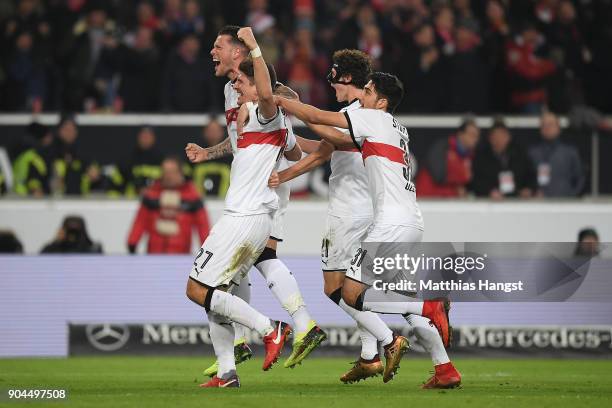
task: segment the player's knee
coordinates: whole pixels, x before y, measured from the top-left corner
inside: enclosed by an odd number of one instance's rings
[[[211,303],[212,295],[215,289],[204,284],[197,282],[192,279],[189,279],[187,285],[186,291],[186,295],[190,300],[199,305],[205,308],[206,311],[209,312],[211,308]]]
[[[324,290],[325,295],[333,301],[334,303],[339,304],[339,303],[342,298],[342,291],[341,287],[336,287],[325,285]]]
[[[274,249],[266,246],[260,255],[257,259],[254,264],[257,268],[257,265],[264,261],[272,259],[277,259],[276,249]]]
[[[343,286],[341,290],[341,296],[343,301],[348,305],[358,310],[362,310],[363,303],[359,304],[359,293],[352,289],[345,286]]]

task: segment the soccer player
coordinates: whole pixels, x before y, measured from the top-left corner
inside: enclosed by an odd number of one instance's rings
[[[325,334],[316,324],[308,312],[294,277],[284,263],[276,257],[277,242],[282,241],[282,224],[290,192],[288,187],[276,191],[279,196],[279,207],[274,216],[272,233],[264,251],[254,265],[261,273],[274,294],[293,319],[295,328],[292,355],[284,362],[284,367],[293,367],[304,359],[326,338]],[[237,137],[238,93],[231,84],[236,80],[239,66],[248,56],[248,47],[238,37],[239,26],[226,26],[219,33],[211,50],[211,54],[215,67],[215,75],[219,77],[226,76],[229,80],[224,89],[225,99],[225,113],[229,138],[218,145],[207,149],[198,149],[202,161],[233,153],[235,149],[232,136]],[[235,323],[235,359],[238,364],[250,358],[252,353],[246,342],[245,327]],[[238,285],[233,287],[233,293],[248,302],[250,298],[250,286],[247,275]],[[289,97],[298,97],[292,90],[279,83],[274,88],[274,93],[281,93]],[[205,375],[212,377],[217,373],[218,361],[204,371]],[[301,150],[295,149],[290,152],[295,160],[301,159]],[[271,65],[268,72],[274,77],[272,82],[276,84],[276,77]],[[288,129],[292,132],[291,123],[287,120]],[[281,166],[285,165],[286,161],[282,159]],[[211,326],[213,332],[217,329]]]
[[[332,126],[349,130],[350,135],[330,128],[318,134],[325,140],[340,148],[355,147],[361,152],[368,179],[368,189],[374,208],[374,222],[367,234],[364,242],[420,242],[424,225],[416,199],[416,194],[410,175],[408,144],[409,137],[405,128],[397,122],[389,112],[393,112],[403,96],[403,86],[395,76],[384,73],[373,73],[364,89],[362,99],[363,109],[349,110],[345,112],[327,112],[308,105],[282,98],[275,98],[278,105],[307,123]],[[407,315],[420,315],[429,319],[437,328],[444,345],[450,344],[447,312],[442,301],[431,301],[417,302],[400,294],[390,293],[386,302],[372,301],[372,291],[367,280],[363,281],[359,266],[363,251],[359,247],[355,252],[342,287],[341,296],[346,305],[358,310]],[[398,336],[389,349],[383,381],[390,380],[408,344],[405,338]],[[448,376],[455,386],[461,378],[450,362],[445,365]],[[369,320],[360,323],[374,335],[377,331],[376,324]]]
[[[227,194],[225,215],[213,229],[210,237],[203,245],[188,282],[188,295],[195,303],[200,303],[203,287],[207,293],[217,293],[216,287],[238,281],[245,274],[256,259],[259,264],[264,264],[262,273],[283,305],[297,322],[297,311],[307,316],[306,328],[310,326],[303,339],[304,347],[298,347],[299,353],[293,356],[300,361],[325,338],[324,333],[311,321],[294,278],[287,269],[281,270],[268,267],[265,246],[272,228],[272,215],[278,207],[278,195],[267,187],[267,168],[275,169],[286,145],[291,151],[296,150],[295,156],[288,155],[291,160],[302,156],[294,137],[288,141],[286,137],[290,134],[284,114],[273,104],[272,83],[276,84],[276,79],[272,80],[250,28],[243,28],[238,31],[238,36],[251,50],[252,60],[245,60],[239,65],[238,74],[233,86],[238,93],[237,138],[231,142],[237,146],[232,166],[230,186]],[[230,295],[226,300],[226,304],[215,309],[215,297],[206,295],[204,305],[209,313],[209,322],[218,326],[219,338],[210,331],[218,361],[218,374],[203,387],[217,387],[237,383],[233,354],[231,350],[233,331],[230,321],[234,321],[255,329],[263,335],[266,354],[263,368],[267,371],[277,359],[290,328],[284,323],[277,322],[275,332],[270,331],[270,325],[264,330],[263,321],[253,321],[257,312],[240,299]],[[202,148],[191,144],[185,149],[191,161],[197,161],[203,158]],[[228,244],[236,249],[235,253],[222,251],[222,244]],[[206,265],[213,260],[214,249],[220,255],[212,266]],[[207,257],[199,265],[197,260],[205,252]],[[261,231],[267,236],[261,244]],[[311,332],[318,336],[307,336]],[[197,286],[194,281],[204,285]],[[262,214],[269,218],[263,219]]]
[[[322,239],[321,260],[324,282],[324,292],[331,300],[349,313],[359,315],[359,319],[368,319],[378,326],[378,332],[388,340],[393,338],[391,332],[378,315],[370,312],[359,312],[349,308],[341,299],[341,289],[352,255],[365,237],[373,216],[372,203],[367,190],[367,177],[359,149],[353,146],[344,147],[336,149],[333,144],[324,140],[319,143],[315,141],[317,147],[312,153],[291,167],[278,173],[278,180],[273,187],[292,179],[310,170],[331,159],[332,172],[329,181],[329,203],[325,234]],[[332,57],[333,65],[327,78],[336,93],[336,100],[347,103],[340,113],[361,108],[360,99],[371,71],[371,61],[367,54],[357,50],[344,49],[334,53]],[[362,344],[360,356],[354,367],[341,377],[342,382],[354,382],[383,373],[383,366],[379,358],[377,338],[358,323],[358,327]],[[308,124],[315,133],[327,131],[325,126]]]

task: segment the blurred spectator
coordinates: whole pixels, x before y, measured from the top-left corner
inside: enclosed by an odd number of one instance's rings
[[[399,65],[406,68],[398,72],[399,77],[405,85],[406,94],[400,106],[400,110],[420,113],[435,112],[440,112],[447,103],[447,65],[443,62],[441,54],[435,44],[435,35],[433,27],[429,24],[423,24],[415,29],[412,38],[415,49],[404,51]]]
[[[171,29],[175,35],[182,36],[189,34],[194,34],[200,36],[204,34],[205,23],[200,11],[200,6],[197,0],[185,0],[183,4],[183,11],[181,17],[175,21],[173,26]]]
[[[159,105],[159,94],[157,90],[161,74],[159,67],[160,61],[160,54],[154,43],[153,32],[149,27],[138,27],[130,44],[116,44],[108,53],[109,65],[120,74],[120,82],[118,93],[120,100],[119,105],[124,112],[151,112],[156,111]]]
[[[380,31],[376,24],[368,24],[362,28],[358,43],[358,49],[364,52],[370,56],[372,60],[372,66],[374,70],[380,70],[381,64],[380,58],[381,59],[383,52],[383,44]]]
[[[447,138],[438,140],[431,148],[420,166],[416,179],[417,194],[422,197],[460,197],[466,195],[466,187],[472,179],[472,162],[473,154],[480,137],[480,131],[474,119],[468,118],[463,121],[456,133]]]
[[[137,144],[130,156],[120,167],[120,175],[114,185],[114,189],[120,193],[124,193],[129,196],[139,195],[161,177],[161,165],[163,158],[161,151],[156,146],[156,137],[154,128],[147,126],[143,126],[139,131],[137,138]]]
[[[23,246],[19,240],[15,235],[13,231],[5,230],[0,230],[0,253],[5,254],[10,253],[14,254],[18,254],[23,253]]]
[[[92,241],[89,237],[84,219],[80,216],[73,215],[65,217],[63,222],[54,240],[50,243],[43,247],[41,253],[45,254],[56,253],[93,253],[102,254],[103,250],[101,244]]]
[[[66,116],[61,119],[57,129],[57,133],[55,138],[49,148],[44,150],[44,155],[50,163],[51,172],[50,187],[52,193],[70,195],[84,195],[89,193],[93,189],[103,189],[103,178],[98,165],[90,162],[83,157],[77,145],[78,133],[78,128],[75,119],[70,116]]]
[[[506,78],[505,61],[505,48],[510,36],[510,26],[507,20],[506,12],[500,0],[489,0],[486,4],[486,19],[483,37],[483,49],[488,67],[489,71],[489,95],[488,99],[489,111],[494,112],[503,112],[507,111],[508,101],[508,87]]]
[[[524,198],[531,197],[537,188],[534,171],[526,151],[519,145],[513,141],[510,132],[502,120],[497,119],[488,135],[488,142],[476,152],[473,163],[473,176],[471,184],[471,188],[477,196],[489,197],[497,200],[505,197],[518,196]]]
[[[38,197],[49,194],[50,190],[49,177],[51,173],[49,151],[50,147],[53,142],[53,134],[47,126],[33,122],[28,126],[26,135],[23,140],[18,153],[14,161],[13,168],[15,187],[15,193],[22,195],[32,195]]]
[[[324,81],[329,67],[328,59],[323,56],[316,53],[313,42],[312,34],[310,30],[306,28],[301,28],[295,31],[294,37],[285,42],[285,48],[284,59],[279,61],[277,73],[279,78],[291,88],[299,94],[302,101],[316,106],[322,106],[326,105],[327,93]]]
[[[213,69],[210,60],[206,60],[199,55],[200,45],[198,38],[193,35],[188,35],[181,42],[177,50],[171,54],[166,65],[163,79],[161,101],[163,110],[169,112],[201,112],[214,105],[211,89],[213,80]]]
[[[434,24],[436,36],[436,42],[437,46],[445,56],[452,55],[455,51],[454,31],[455,27],[455,21],[453,12],[451,7],[447,5],[441,5],[435,13],[434,20]]]
[[[229,187],[232,156],[226,156],[207,161],[194,165],[192,172],[192,179],[199,193],[209,197],[224,198]],[[214,146],[222,142],[225,138],[225,129],[218,121],[213,118],[203,130],[204,147],[209,147]]]
[[[553,106],[553,109],[566,111],[569,110],[571,102],[575,99],[583,100],[584,98],[581,78],[587,75],[587,65],[591,62],[592,58],[591,52],[586,46],[583,36],[576,20],[576,11],[572,1],[564,0],[559,2],[556,8],[555,20],[550,29],[550,42],[555,51],[560,52],[560,58],[563,63],[563,76],[569,84],[569,88],[563,83],[556,87],[551,88],[551,92],[556,88],[558,89],[557,106]]]
[[[42,56],[36,53],[34,46],[34,38],[31,32],[27,31],[23,31],[15,35],[15,43],[14,50],[8,59],[7,76],[8,82],[7,82],[5,102],[8,110],[41,112],[43,104],[46,94],[46,79],[43,60]]]
[[[85,19],[78,21],[74,27],[73,33],[62,47],[64,51],[66,68],[64,72],[65,76],[65,103],[69,110],[79,111],[83,110],[92,111],[99,105],[104,104],[105,89],[101,88],[100,84],[96,84],[96,79],[108,73],[97,71],[100,58],[104,48],[115,44],[117,33],[114,21],[108,19],[106,7],[103,1],[97,0],[87,1],[87,14]]]
[[[201,243],[208,236],[209,230],[208,216],[200,196],[192,182],[185,180],[181,171],[181,164],[179,160],[174,158],[166,158],[162,164],[162,177],[144,192],[140,206],[129,235],[127,244],[130,253],[135,253],[137,246],[144,234],[148,235],[147,254],[191,253],[192,230],[196,229]]]
[[[546,80],[556,72],[556,66],[551,60],[541,57],[538,52],[545,41],[533,24],[525,22],[519,34],[514,41],[509,42],[506,48],[506,66],[510,83],[510,98],[511,106],[518,111],[524,113],[539,114],[547,100],[546,85]]]
[[[465,112],[482,113],[487,110],[488,71],[480,51],[481,40],[477,32],[478,28],[477,23],[469,19],[460,21],[455,30],[455,53],[449,57],[449,68],[450,102],[449,111],[454,112]]]
[[[540,132],[541,138],[540,143],[532,147],[528,152],[537,170],[537,179],[540,191],[545,197],[569,197],[581,195],[584,184],[584,177],[581,160],[578,152],[575,147],[566,144],[560,141],[561,130],[558,117],[554,113],[546,112],[541,116]]]
[[[592,257],[600,255],[599,237],[595,229],[591,228],[586,228],[579,231],[577,245],[575,251],[575,256],[581,256]]]
[[[139,28],[148,28],[154,32],[160,29],[161,25],[161,20],[156,14],[154,5],[150,2],[145,0],[138,3],[136,14],[137,22]]]
[[[257,37],[259,46],[266,57],[265,57],[267,63],[276,64],[280,55],[280,39],[276,29],[276,18],[268,12],[268,0],[251,0],[247,2],[248,10],[245,25],[252,27],[254,33]],[[311,27],[295,25],[299,28],[309,28]]]

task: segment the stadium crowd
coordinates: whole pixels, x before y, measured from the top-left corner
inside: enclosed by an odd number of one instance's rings
[[[9,111],[201,112],[220,109],[222,81],[215,80],[208,52],[218,29],[226,23],[252,25],[268,61],[275,65],[279,79],[298,91],[304,101],[322,107],[335,107],[325,77],[333,49],[358,48],[370,54],[379,69],[397,73],[406,85],[407,94],[398,111],[425,113],[458,112],[510,112],[537,113],[546,105],[555,112],[567,112],[573,104],[584,104],[612,113],[612,55],[612,2],[585,0],[356,0],[329,1],[315,0],[253,0],[228,2],[205,0],[19,0],[0,2],[0,110]]]

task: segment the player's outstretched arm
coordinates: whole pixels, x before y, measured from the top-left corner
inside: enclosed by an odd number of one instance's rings
[[[292,166],[282,171],[277,174],[279,184],[289,181],[299,176],[308,172],[321,165],[331,158],[334,148],[329,142],[322,141],[318,149],[311,154],[300,160]]]
[[[333,112],[321,110],[313,106],[309,105],[293,100],[291,100],[277,96],[274,98],[276,103],[286,111],[294,115],[304,122],[314,124],[331,126],[345,129],[349,127],[347,120],[343,113],[339,112]],[[350,136],[338,131],[337,133],[335,132],[324,131],[319,135],[325,140],[336,146],[350,145],[352,142]]]
[[[188,143],[185,149],[186,154],[191,163],[198,163],[203,162],[208,160],[212,160],[232,154],[232,149],[230,139],[226,138],[225,140],[218,144],[209,148],[203,148],[196,144],[192,143]]]
[[[322,141],[307,139],[300,136],[296,135],[296,139],[300,146],[303,152],[310,154],[314,152],[318,149],[321,142]]]
[[[264,119],[270,119],[276,116],[277,108],[273,98],[273,90],[271,85],[269,72],[251,28],[249,27],[242,27],[237,34],[238,38],[244,42],[247,47],[251,50],[251,55],[253,62],[254,76],[255,84],[257,91],[259,112]]]

